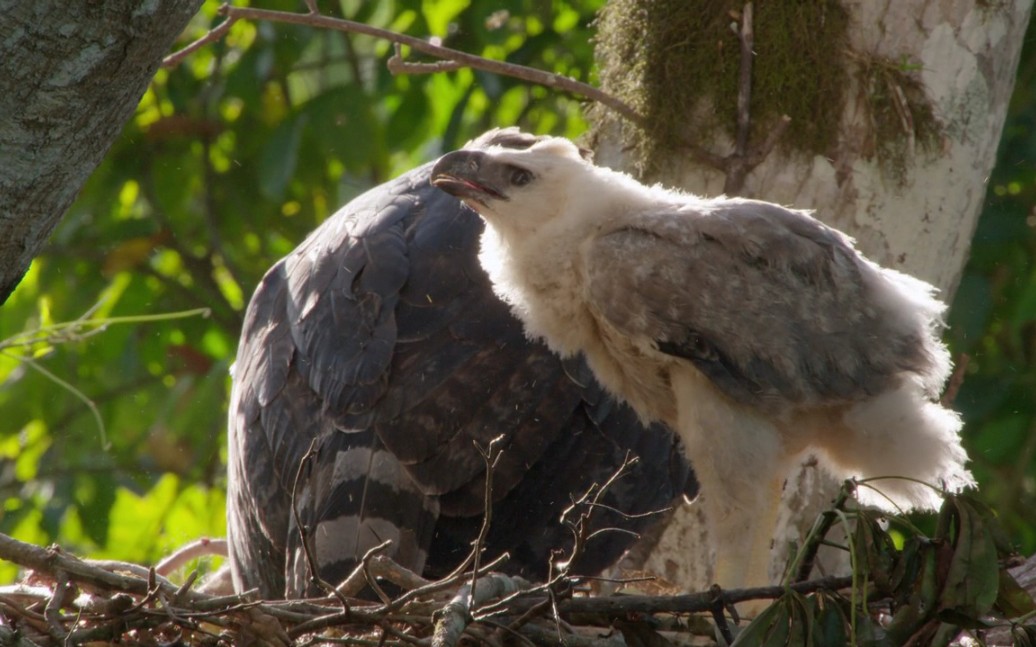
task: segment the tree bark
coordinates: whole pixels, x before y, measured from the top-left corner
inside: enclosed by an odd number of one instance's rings
[[[101,2],[25,2],[18,0],[0,0],[0,112],[5,118],[0,120],[0,304],[5,302],[85,182],[134,111],[162,59],[200,5],[202,0],[105,0]]]
[[[862,251],[874,260],[925,279],[940,288],[947,302],[953,296],[966,260],[1005,118],[1033,0],[986,3],[973,0],[890,0],[861,2],[842,0],[848,19],[847,44],[849,61],[903,62],[876,89],[864,74],[849,75],[844,107],[839,119],[836,145],[822,153],[788,155],[781,145],[746,177],[740,194],[815,210],[821,220],[855,236]],[[705,530],[692,505],[678,511],[643,565],[686,589],[700,590],[711,584],[712,572]],[[885,92],[904,105],[902,79],[912,79],[927,101],[938,127],[937,145],[926,151],[918,143],[920,124],[914,123],[910,111],[900,110],[905,154],[901,167],[891,173],[874,150],[883,143],[875,131],[870,100],[875,91]],[[786,562],[787,546],[801,540],[816,514],[834,497],[838,484],[808,465],[788,481],[770,576],[778,575]],[[725,174],[699,161],[703,157],[676,145],[645,178],[708,196],[723,192]],[[635,129],[603,113],[596,114],[593,137],[598,162],[636,172],[638,165]],[[656,61],[619,56],[605,47],[599,56],[604,89],[638,105],[629,90],[643,87],[653,65],[672,65],[671,59]],[[620,42],[629,24],[623,19],[609,17],[606,10],[600,22],[600,42]],[[719,137],[709,149],[734,148],[735,137]],[[665,2],[640,2],[648,13]],[[768,28],[758,20],[753,27],[757,35]]]

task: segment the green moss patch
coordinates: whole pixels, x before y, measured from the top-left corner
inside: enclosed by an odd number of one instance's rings
[[[754,4],[754,53],[750,109],[750,146],[764,139],[782,114],[792,119],[779,144],[784,153],[833,155],[847,93],[855,77],[869,121],[864,155],[874,156],[887,177],[905,182],[909,160],[918,151],[937,150],[943,131],[918,78],[917,65],[849,53],[847,46],[848,15],[838,0],[757,0]],[[642,127],[629,130],[636,150],[635,165],[642,175],[650,175],[657,160],[692,143],[723,156],[729,151],[716,149],[713,140],[718,131],[733,140],[736,135],[738,82],[741,59],[738,35],[744,3],[740,0],[611,0],[600,15],[597,52],[602,64],[602,87],[625,102],[646,118]]]
[[[898,62],[886,59],[856,57],[855,61],[860,81],[860,90],[870,123],[864,153],[875,157],[886,178],[902,183],[908,178],[908,163],[918,150],[931,152],[939,149],[943,133],[942,125],[935,116],[932,107],[917,76],[918,66],[905,61]]]
[[[601,13],[598,52],[603,64],[602,85],[646,117],[648,122],[638,144],[642,163],[649,167],[664,147],[690,140],[707,147],[709,133],[719,130],[734,138],[736,126],[736,108],[741,57],[738,35],[743,2],[727,0],[612,0]],[[847,84],[845,49],[848,15],[836,0],[806,0],[793,2],[758,0],[754,6],[754,57],[750,108],[752,131],[750,141],[758,141],[783,113],[793,118],[782,143],[794,150],[826,153],[835,142]]]

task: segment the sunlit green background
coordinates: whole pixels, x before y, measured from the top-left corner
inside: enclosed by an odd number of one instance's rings
[[[160,71],[135,115],[11,299],[0,310],[0,340],[14,340],[19,333],[79,318],[136,317],[208,308],[211,316],[110,324],[103,332],[50,343],[0,346],[0,531],[37,544],[55,542],[80,553],[151,563],[189,539],[224,533],[225,418],[229,377],[244,305],[263,272],[347,200],[368,188],[449,150],[490,126],[517,124],[534,131],[579,136],[586,128],[579,101],[513,80],[465,70],[445,74],[392,77],[383,65],[392,49],[386,42],[299,27],[240,22],[223,41],[201,50],[176,69]],[[1036,48],[1026,48],[1007,129],[968,268],[951,315],[953,349],[973,357],[957,404],[967,418],[967,441],[984,496],[999,513],[1026,554],[1036,551],[1036,441],[1033,361],[1036,356],[1036,277],[1033,264],[1036,218]],[[477,2],[438,0],[350,1],[336,15],[420,36],[435,34],[457,49],[559,72],[593,83],[591,22],[601,0]],[[184,38],[199,37],[212,23],[218,3],[208,1]],[[298,12],[301,2],[264,0],[261,6]],[[13,566],[2,564],[0,582],[14,578]]]

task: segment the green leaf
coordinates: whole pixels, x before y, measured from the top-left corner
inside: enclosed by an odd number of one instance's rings
[[[855,530],[855,539],[853,546],[856,553],[856,563],[862,566],[877,587],[879,592],[885,595],[891,595],[893,588],[893,573],[898,553],[894,542],[879,521],[880,514],[862,509],[858,514]]]
[[[848,619],[837,602],[829,596],[821,594],[819,614],[815,614],[812,633],[812,644],[821,647],[829,645],[843,645],[848,644],[848,638],[847,631]]]
[[[449,24],[458,14],[470,4],[470,0],[422,0],[422,13],[427,23],[431,35],[442,37],[448,35]]]
[[[966,496],[947,497],[946,505],[951,507],[956,525],[952,558],[946,575],[940,602],[941,608],[955,611],[975,618],[990,611],[997,598],[999,587],[999,568],[996,543],[988,523],[989,511]]]
[[[283,122],[273,133],[266,145],[260,162],[258,175],[260,183],[259,189],[263,196],[272,201],[279,202],[283,199],[286,188],[294,173],[298,159],[298,150],[306,120],[305,115],[299,115]]]
[[[930,541],[920,541],[919,537],[916,553],[919,566],[916,576],[911,579],[904,579],[901,585],[902,592],[899,606],[887,627],[887,635],[895,644],[902,644],[908,639],[936,613],[939,594],[938,572],[939,568],[939,552],[937,544]]]
[[[789,611],[789,634],[785,644],[791,646],[800,646],[805,647],[814,643],[813,632],[817,609],[815,598],[811,597],[808,598],[794,591],[789,591],[785,596]]]
[[[769,606],[745,627],[737,636],[731,647],[774,647],[786,645],[789,633],[789,625],[790,619],[788,606],[783,603],[784,598],[782,597]]]
[[[107,545],[109,528],[110,512],[116,498],[117,484],[110,474],[85,475],[78,479],[74,494],[83,531],[88,538],[99,546]]]

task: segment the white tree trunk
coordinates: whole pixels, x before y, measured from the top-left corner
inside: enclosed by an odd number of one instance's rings
[[[854,55],[920,64],[915,73],[942,129],[941,148],[925,154],[919,147],[906,158],[905,173],[890,177],[873,156],[873,131],[862,99],[869,88],[851,87],[840,123],[840,135],[834,156],[817,155],[800,162],[774,152],[747,177],[741,194],[813,210],[820,219],[855,236],[863,253],[882,264],[909,272],[938,286],[948,301],[955,289],[966,260],[1005,119],[1032,0],[1006,0],[1002,3],[980,3],[973,0],[844,0],[850,18],[848,47]],[[692,505],[677,512],[643,566],[685,589],[702,589],[710,585],[712,576],[704,530]],[[838,485],[815,469],[807,467],[790,479],[785,498],[783,537],[779,532],[777,547],[798,541],[815,516],[832,499]],[[648,179],[709,196],[723,193],[724,174],[696,162],[688,153],[675,153],[662,164],[666,171]],[[614,167],[632,169],[635,163],[615,118],[605,116],[596,124],[595,141],[598,162]],[[602,78],[608,79],[609,66],[621,69],[630,61],[602,57]],[[785,552],[776,549],[771,574],[785,565]],[[637,75],[637,69],[624,69],[624,74]],[[756,34],[767,25],[755,23]]]

